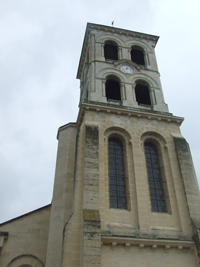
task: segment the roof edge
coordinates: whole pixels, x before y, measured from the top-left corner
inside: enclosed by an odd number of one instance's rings
[[[3,225],[11,222],[21,218],[31,214],[32,213],[36,212],[43,209],[48,207],[52,205],[50,204],[48,204],[44,206],[29,212],[22,215],[21,215],[9,220],[2,223],[0,225],[1,227]]]

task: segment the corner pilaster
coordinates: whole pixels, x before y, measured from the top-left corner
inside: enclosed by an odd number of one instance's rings
[[[83,209],[83,252],[82,267],[101,267],[101,233],[100,231],[101,227],[100,223],[99,206],[99,132],[97,126],[86,125],[85,132],[85,154],[84,177],[84,186]]]
[[[174,137],[174,141],[178,159],[183,183],[185,191],[186,199],[187,199],[188,207],[189,212],[193,227],[193,229],[194,233],[193,238],[196,244],[197,249],[199,258],[199,262],[200,260],[200,211],[199,207],[200,203],[200,196],[198,184],[196,176],[194,169],[193,163],[189,146],[187,142],[184,138],[178,137]]]

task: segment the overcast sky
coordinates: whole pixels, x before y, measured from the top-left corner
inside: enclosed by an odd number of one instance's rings
[[[88,22],[111,26],[113,19],[115,27],[161,36],[155,48],[165,99],[170,111],[177,116],[186,117],[181,127],[182,133],[190,145],[197,175],[200,183],[200,144],[199,140],[200,133],[199,116],[200,84],[199,80],[200,74],[200,0],[127,0],[123,1],[87,0],[83,1],[45,0],[0,0],[1,5],[0,14],[0,130],[0,223],[51,203],[57,148],[57,128],[69,122],[75,122],[78,114],[79,88],[79,81],[75,79],[87,21]]]

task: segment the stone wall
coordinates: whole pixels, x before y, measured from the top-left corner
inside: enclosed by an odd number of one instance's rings
[[[8,238],[4,242],[0,257],[0,266],[5,267],[11,267],[20,266],[23,264],[30,264],[37,267],[43,267],[45,266],[47,246],[51,206],[49,205],[29,213],[4,223],[0,225],[0,231],[8,231]]]

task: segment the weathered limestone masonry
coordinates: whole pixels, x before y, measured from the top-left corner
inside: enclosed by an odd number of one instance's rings
[[[46,263],[46,267],[62,266],[63,241],[64,237],[64,232],[65,226],[72,215],[73,211],[74,180],[75,153],[76,145],[76,137],[77,131],[76,124],[69,123],[59,129],[58,138],[59,142],[58,147],[57,160],[55,178],[53,197],[51,211],[49,231],[48,245]]]
[[[200,195],[188,144],[181,134],[180,129],[183,118],[175,116],[169,112],[168,107],[164,100],[154,48],[159,38],[157,36],[106,26],[88,23],[86,29],[77,75],[80,80],[80,100],[78,117],[76,123],[68,123],[58,129],[58,147],[54,188],[52,204],[4,223],[0,225],[0,267],[7,267],[148,267],[199,267],[200,247]]]
[[[85,153],[84,176],[84,184],[83,215],[83,262],[83,267],[101,266],[101,229],[99,210],[99,134],[98,127],[94,125],[86,125],[85,138]]]
[[[49,205],[29,213],[21,216],[17,218],[1,224],[0,228],[4,235],[4,240],[2,249],[0,257],[0,267],[16,267],[23,266],[26,262],[27,266],[44,267],[45,257],[46,259],[48,237],[51,206]]]
[[[189,146],[185,139],[183,138],[174,137],[174,140],[176,148],[179,163],[183,182],[189,211],[191,219],[192,219],[194,231],[193,239],[194,239],[198,250],[198,254],[200,257],[200,207],[199,209],[200,198],[199,194],[198,185],[195,173]]]

